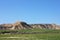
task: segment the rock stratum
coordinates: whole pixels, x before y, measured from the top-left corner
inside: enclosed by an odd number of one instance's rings
[[[18,22],[20,21],[16,22],[12,24],[0,24],[0,30],[15,30],[28,29],[38,28],[41,29],[60,29],[60,25],[52,24],[28,24],[25,22]]]

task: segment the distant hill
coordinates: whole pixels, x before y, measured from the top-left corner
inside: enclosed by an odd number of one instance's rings
[[[60,25],[52,24],[32,24],[30,25],[34,28],[46,29],[60,29]]]
[[[18,21],[12,24],[0,24],[0,30],[15,30],[28,29],[38,28],[43,29],[60,29],[60,25],[52,24],[28,24],[25,22],[20,22]]]

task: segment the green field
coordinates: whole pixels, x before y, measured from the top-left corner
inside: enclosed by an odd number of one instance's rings
[[[17,33],[15,34],[12,33],[13,34],[5,33],[5,34],[0,34],[0,40],[60,40],[60,30],[49,30],[49,29],[31,29],[31,30],[27,29],[26,30],[12,30],[12,31],[17,31]],[[9,31],[11,32],[10,30],[0,30],[0,32],[9,32]],[[22,34],[20,32],[24,32],[24,33],[27,32],[27,34]],[[37,32],[36,34],[33,34],[33,32]],[[32,32],[31,34],[28,33]],[[19,32],[20,34],[18,34]],[[39,32],[39,33],[38,33]]]

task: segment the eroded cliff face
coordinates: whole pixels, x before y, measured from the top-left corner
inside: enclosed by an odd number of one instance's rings
[[[17,22],[19,21],[16,22],[12,24],[1,24],[0,27],[1,30],[15,30],[26,29],[31,29],[32,27],[26,23],[24,22]]]
[[[38,28],[41,29],[60,29],[60,25],[52,24],[28,24],[25,22],[18,22],[20,21],[16,22],[12,24],[0,24],[0,30],[15,30],[28,29]]]
[[[30,25],[34,28],[46,29],[60,29],[60,25],[52,24],[32,24]]]

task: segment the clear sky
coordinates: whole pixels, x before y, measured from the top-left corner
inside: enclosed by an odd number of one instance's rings
[[[60,0],[0,0],[0,24],[3,23],[11,23],[17,21],[24,21],[28,23],[51,23],[60,24]]]

